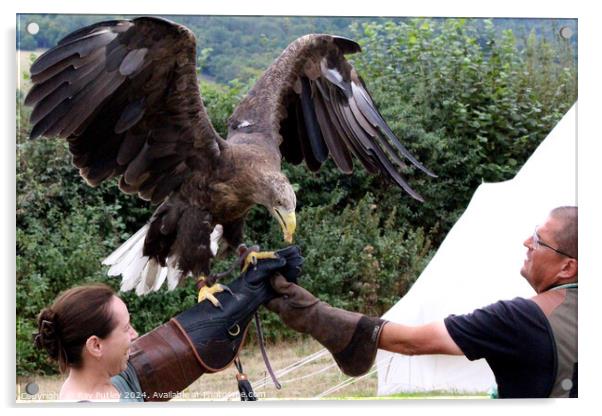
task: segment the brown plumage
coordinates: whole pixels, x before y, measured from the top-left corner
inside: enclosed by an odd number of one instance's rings
[[[348,39],[327,35],[306,35],[291,43],[267,70],[237,107],[229,120],[228,140],[222,139],[213,128],[201,100],[196,73],[195,36],[185,27],[160,18],[144,17],[131,20],[101,22],[73,32],[40,57],[31,67],[32,88],[24,103],[33,106],[31,138],[58,136],[68,140],[73,162],[88,183],[93,187],[110,178],[120,177],[119,188],[159,205],[147,225],[105,261],[113,266],[109,274],[123,274],[122,289],[136,288],[139,294],[158,289],[166,278],[171,289],[187,274],[209,274],[212,253],[210,236],[216,225],[223,226],[223,238],[232,248],[241,243],[244,218],[254,204],[263,204],[279,222],[288,241],[294,232],[295,195],[288,180],[281,172],[281,158],[297,165],[303,161],[314,172],[330,157],[342,173],[351,173],[354,156],[370,173],[381,173],[417,199],[422,199],[401,177],[404,158],[429,175],[435,176],[408,153],[383,120],[355,69],[345,60],[344,54],[360,52],[359,45]]]

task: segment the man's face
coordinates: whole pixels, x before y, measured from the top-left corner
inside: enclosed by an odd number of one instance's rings
[[[104,364],[111,376],[116,375],[127,368],[131,343],[138,335],[136,331],[131,326],[129,313],[125,304],[122,300],[115,296],[111,302],[111,308],[113,317],[117,324],[113,330],[106,338],[102,340],[103,358]]]
[[[553,285],[559,280],[557,275],[561,272],[563,264],[568,258],[543,245],[535,246],[532,235],[525,240],[523,244],[527,249],[526,258],[521,269],[521,275],[527,279],[527,280],[537,293],[541,293]],[[561,228],[560,220],[548,216],[547,220],[535,229],[541,241],[555,248],[559,247],[554,237]]]

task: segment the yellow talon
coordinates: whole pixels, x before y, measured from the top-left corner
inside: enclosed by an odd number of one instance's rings
[[[278,259],[277,255],[273,251],[265,252],[259,252],[251,251],[245,258],[243,264],[242,272],[245,273],[248,268],[251,264],[255,265],[259,259]]]
[[[201,301],[207,300],[211,302],[215,307],[221,308],[222,306],[218,299],[213,295],[215,294],[224,291],[224,287],[219,284],[215,284],[209,287],[205,284],[199,289],[198,298],[198,303],[203,302]],[[200,276],[198,280],[199,283],[204,282],[206,277]]]

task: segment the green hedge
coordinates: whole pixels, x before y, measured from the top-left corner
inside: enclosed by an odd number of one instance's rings
[[[380,315],[406,293],[467,204],[477,186],[483,181],[498,181],[511,178],[576,98],[576,67],[571,46],[560,39],[549,41],[530,35],[521,48],[510,30],[498,35],[493,25],[486,22],[484,31],[472,21],[415,19],[405,23],[368,24],[351,27],[364,52],[352,58],[388,123],[414,155],[439,175],[436,180],[407,168],[409,183],[427,199],[425,204],[418,203],[380,177],[372,177],[359,168],[351,175],[340,175],[329,161],[319,173],[308,173],[303,166],[282,166],[298,193],[298,231],[296,239],[306,258],[301,284],[334,306]],[[100,262],[148,220],[153,208],[138,199],[120,193],[114,181],[95,188],[87,187],[71,164],[66,142],[55,140],[26,141],[29,110],[21,105],[22,93],[18,92],[17,183],[17,265],[16,269],[17,375],[54,373],[57,367],[31,346],[36,314],[63,290],[86,281],[104,281],[118,289],[119,279],[108,278]],[[133,326],[141,333],[147,332],[196,301],[193,281],[171,293],[164,290],[139,298],[130,293],[122,295],[132,314]],[[227,117],[252,83],[234,81],[227,85],[202,83],[203,98],[216,128],[225,137]],[[249,215],[245,241],[271,249],[283,247],[280,230],[263,208],[254,208]],[[274,315],[262,310],[265,332],[271,342],[298,336],[282,326]],[[225,269],[230,258],[215,265],[219,271]]]

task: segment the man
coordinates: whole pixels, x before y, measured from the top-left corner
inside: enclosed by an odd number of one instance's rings
[[[329,349],[342,370],[349,375],[356,376],[367,372],[372,365],[378,348],[407,355],[434,354],[465,355],[469,360],[486,359],[496,378],[500,398],[533,397],[577,397],[577,207],[560,207],[551,211],[548,217],[523,244],[527,249],[526,258],[520,271],[538,294],[530,299],[518,298],[508,301],[501,301],[465,315],[451,315],[441,321],[418,326],[407,326],[334,308],[317,299],[307,291],[279,276],[272,277],[272,285],[282,296],[269,301],[268,308],[278,313],[285,324],[294,329],[311,335]]]

